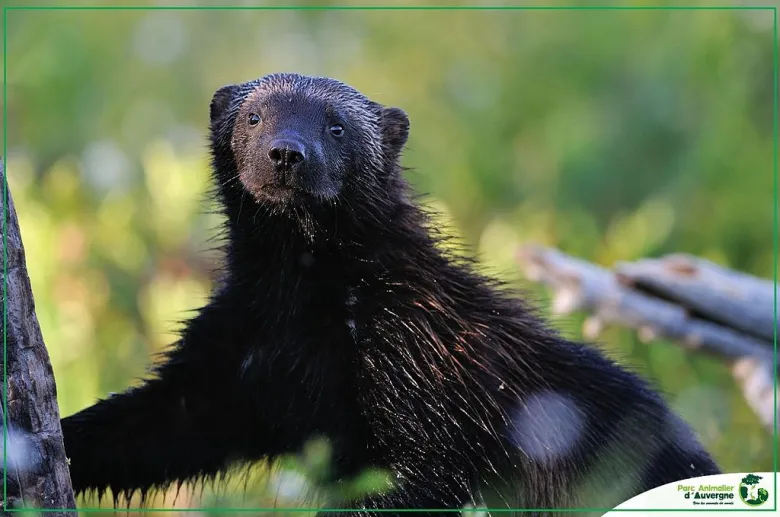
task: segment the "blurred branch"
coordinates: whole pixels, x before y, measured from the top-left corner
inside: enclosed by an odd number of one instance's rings
[[[7,260],[4,271],[3,296],[6,321],[4,340],[6,348],[3,367],[7,385],[7,397],[3,401],[2,412],[7,420],[8,432],[3,445],[7,447],[7,499],[4,508],[76,508],[64,448],[53,373],[37,319],[19,226],[11,194],[7,190],[7,197],[2,195],[4,240],[3,244]],[[5,171],[0,160],[0,178],[5,186]],[[75,512],[52,512],[48,515],[67,515]]]
[[[643,259],[633,263],[618,263],[612,271],[552,249],[528,244],[518,251],[518,260],[528,279],[550,286],[554,292],[552,308],[555,313],[564,314],[579,311],[590,313],[582,329],[587,339],[595,339],[606,325],[614,324],[636,329],[640,340],[646,342],[663,338],[717,357],[729,363],[747,401],[767,429],[773,429],[774,411],[773,357],[774,315],[772,282],[729,270],[695,257],[677,254],[658,259]]]
[[[773,306],[773,282],[724,268],[706,260],[683,254],[675,254],[659,259],[644,259],[631,263],[620,263],[615,268],[622,283],[650,291],[684,305],[692,311],[704,315],[709,319],[770,342],[773,340],[775,328],[775,310]]]

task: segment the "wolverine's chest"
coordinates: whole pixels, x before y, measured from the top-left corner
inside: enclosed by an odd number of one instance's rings
[[[314,257],[306,256],[307,266],[280,271],[276,282],[258,286],[254,293],[254,301],[248,309],[252,314],[244,324],[244,334],[249,337],[239,352],[235,368],[243,390],[248,393],[278,393],[279,407],[267,403],[262,412],[281,413],[292,411],[294,405],[297,413],[304,412],[310,415],[324,411],[334,411],[339,401],[354,395],[354,383],[357,352],[355,337],[358,325],[354,308],[356,298],[342,270],[318,267]]]
[[[373,272],[364,264],[349,264],[332,256],[307,252],[298,254],[295,262],[277,266],[276,275],[259,285],[251,286],[252,303],[246,307],[250,316],[245,324],[247,339],[234,366],[243,393],[254,405],[259,419],[276,421],[276,430],[293,444],[313,435],[350,436],[353,441],[369,442],[360,404],[360,370],[363,366],[361,347],[382,345],[363,342],[363,336],[374,336],[368,329],[377,313],[383,312],[382,300],[388,295],[380,273]]]

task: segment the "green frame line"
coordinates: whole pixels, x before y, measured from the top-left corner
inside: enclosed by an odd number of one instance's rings
[[[773,7],[773,42],[774,46],[773,65],[773,136],[774,140],[773,165],[773,246],[774,250],[773,273],[773,280],[774,284],[773,295],[774,321],[773,352],[774,367],[774,394],[773,398],[774,412],[773,431],[774,429],[773,459],[775,504],[774,511],[778,510],[778,438],[778,375],[777,371],[778,355],[777,343],[778,333],[778,295],[777,291],[778,269],[778,150],[780,135],[778,124],[778,80],[779,52],[777,7]]]
[[[3,177],[3,293],[7,292],[7,258],[8,187],[7,146],[8,135],[7,114],[8,110],[7,83],[8,11],[139,11],[143,10],[172,11],[233,11],[238,10],[261,11],[454,11],[767,11],[773,11],[773,136],[775,144],[773,154],[773,246],[774,254],[773,273],[774,291],[773,295],[774,319],[773,357],[776,365],[778,361],[777,339],[778,335],[778,295],[777,291],[779,242],[778,235],[778,145],[780,138],[778,119],[778,71],[779,59],[777,6],[521,6],[293,6],[133,6],[129,5],[107,6],[3,6],[3,155],[5,171]],[[519,509],[500,508],[436,509],[380,509],[318,508],[135,508],[126,507],[121,510],[147,513],[176,511],[181,512],[303,512],[322,513],[345,512],[387,513],[428,512],[455,513],[484,511],[497,513],[556,512],[727,512],[741,511],[762,512],[776,512],[778,508],[778,412],[777,408],[778,386],[778,372],[774,368],[774,431],[773,452],[774,486],[774,507],[749,509],[736,508],[708,509],[687,508],[681,509],[617,509],[609,508]],[[112,512],[110,508],[7,509],[7,446],[8,442],[7,421],[7,321],[6,297],[3,295],[3,382],[2,391],[3,415],[3,512],[25,512],[34,511],[43,513],[73,511],[88,513],[97,512]]]
[[[165,10],[265,10],[269,11],[284,10],[316,11],[323,10],[337,11],[342,10],[379,11],[435,11],[439,10],[462,11],[504,11],[508,10],[521,11],[545,11],[622,10],[771,10],[776,8],[769,6],[601,6],[597,5],[589,6],[442,6],[392,6],[388,5],[370,6],[299,6],[292,5],[284,6],[146,6],[119,5],[115,6],[7,6],[6,10]]]
[[[6,8],[4,6],[3,11],[3,153],[2,157],[3,163],[3,226],[2,230],[3,254],[3,270],[2,285],[3,301],[2,335],[3,343],[3,384],[2,388],[3,440],[3,511],[7,511],[7,461],[8,457],[7,434],[7,410],[8,406],[7,399],[8,384],[7,375],[7,279],[7,240],[8,204],[7,170],[6,166],[7,159],[7,113],[8,109],[7,96],[7,46],[8,37]]]

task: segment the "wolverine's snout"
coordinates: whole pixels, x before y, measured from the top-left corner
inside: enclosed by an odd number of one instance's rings
[[[284,138],[286,139],[275,139],[270,144],[270,148],[267,154],[273,166],[273,179],[280,186],[296,185],[300,180],[299,176],[307,158],[306,148],[302,142],[296,139]]]
[[[304,145],[299,141],[287,139],[277,139],[272,142],[268,155],[276,170],[291,170],[306,160],[306,151]]]

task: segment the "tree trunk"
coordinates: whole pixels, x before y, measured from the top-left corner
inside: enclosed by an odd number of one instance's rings
[[[5,436],[4,441],[6,476],[6,496],[3,501],[3,510],[14,508],[59,509],[72,509],[68,511],[47,512],[47,515],[75,515],[75,503],[63,441],[53,373],[37,319],[19,226],[10,192],[7,186],[4,168],[0,160],[0,174],[3,184],[2,204],[3,208],[4,251],[3,288],[4,315],[3,398],[1,407]]]

